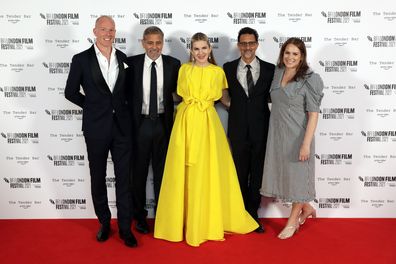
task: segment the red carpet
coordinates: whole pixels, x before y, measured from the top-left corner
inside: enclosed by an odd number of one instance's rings
[[[109,240],[103,243],[96,242],[95,235],[98,227],[97,220],[0,220],[0,242],[1,254],[0,263],[135,263],[235,263],[263,263],[267,264],[288,263],[296,264],[301,263],[330,263],[339,264],[343,263],[372,264],[396,264],[396,219],[308,219],[306,223],[292,239],[282,241],[275,237],[285,223],[286,219],[261,219],[267,230],[265,234],[231,235],[226,235],[226,240],[222,242],[209,241],[196,248],[191,247],[183,242],[173,243],[155,239],[151,235],[141,235],[134,231],[140,245],[133,249],[125,247],[117,234],[116,221],[112,222],[113,233]]]

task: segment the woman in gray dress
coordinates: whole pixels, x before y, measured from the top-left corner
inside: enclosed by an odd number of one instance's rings
[[[317,125],[319,108],[323,94],[323,82],[319,75],[311,71],[306,60],[306,48],[304,42],[296,38],[290,38],[282,46],[270,91],[272,103],[270,122],[268,135],[262,186],[260,193],[264,196],[278,198],[292,203],[292,209],[286,225],[278,236],[281,239],[287,239],[294,235],[308,216],[316,217],[316,210],[308,203],[315,198],[314,133]]]

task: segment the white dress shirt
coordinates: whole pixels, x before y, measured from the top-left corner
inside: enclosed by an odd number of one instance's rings
[[[107,59],[100,51],[96,44],[94,46],[96,54],[97,59],[103,76],[111,92],[113,92],[114,88],[116,82],[118,77],[119,69],[118,61],[115,54],[115,49],[113,46],[110,57],[110,63]]]
[[[149,114],[150,94],[151,69],[152,64],[153,60],[149,58],[146,53],[145,57],[143,71],[143,95],[142,110],[142,114],[147,115]],[[161,56],[155,60],[156,64],[157,82],[157,99],[158,113],[164,113],[163,96],[163,63],[162,56]]]
[[[242,86],[247,96],[248,95],[249,97],[248,91],[248,87],[246,75],[247,71],[246,63],[241,59],[240,58],[237,70],[237,78],[240,83]],[[252,75],[253,79],[255,85],[260,75],[260,64],[257,58],[254,58],[252,62],[250,63]]]

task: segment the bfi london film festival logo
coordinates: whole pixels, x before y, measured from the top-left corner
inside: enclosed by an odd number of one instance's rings
[[[358,61],[356,60],[327,60],[325,61],[319,61],[320,66],[324,67],[324,71],[327,72],[339,72],[343,73],[348,72],[357,72],[358,68]]]
[[[30,177],[32,178],[27,177],[23,177],[19,178],[15,177],[10,178],[4,177],[3,180],[8,184],[10,189],[40,189],[41,187],[41,178],[37,177]]]
[[[378,35],[374,36],[367,36],[367,39],[372,43],[372,47],[375,48],[392,48],[396,47],[396,36],[394,35]]]
[[[346,165],[352,165],[353,157],[354,156],[350,153],[328,153],[326,154],[315,154],[315,158],[319,160],[321,162],[318,164],[323,165],[335,166]]]
[[[319,135],[319,137],[336,142],[343,140],[348,140],[352,139],[353,135],[353,132],[338,132],[332,131],[326,132],[322,131],[318,133]]]
[[[45,109],[45,113],[51,117],[51,120],[56,121],[65,121],[82,120],[83,109],[55,109],[51,110]]]
[[[122,50],[126,50],[127,48],[127,39],[124,37],[115,37],[113,42],[116,48]],[[96,42],[96,38],[87,38],[87,39],[90,44],[94,44]]]
[[[341,107],[337,108],[323,108],[320,112],[322,116],[322,119],[329,120],[348,120],[355,119],[355,108],[344,108]]]
[[[32,17],[31,15],[27,14],[0,14],[0,21],[3,20],[7,22],[12,24],[16,24],[22,21],[26,20],[30,20]]]
[[[215,20],[219,18],[219,14],[202,13],[196,14],[197,13],[191,14],[185,14],[187,13],[183,14],[183,18],[189,22],[193,22],[201,24],[209,22]]]
[[[217,36],[208,36],[208,40],[211,45],[212,49],[217,49],[219,48],[220,38]],[[191,37],[180,37],[180,42],[185,46],[187,50],[190,50],[191,48]]]
[[[278,18],[286,19],[290,22],[296,23],[297,22],[301,22],[305,19],[311,18],[313,17],[312,13],[282,13],[278,12],[277,14]]]
[[[46,21],[46,25],[51,26],[66,26],[71,25],[78,26],[79,24],[79,13],[40,13],[40,17],[44,20]]]
[[[368,92],[370,96],[391,96],[396,94],[396,83],[381,83],[379,84],[364,84],[364,88],[369,91]]]
[[[52,200],[54,199],[49,199],[49,202],[54,205],[56,210],[85,210],[86,208],[86,199],[79,199],[68,198],[64,199],[58,199]]]
[[[133,13],[133,17],[138,20],[140,25],[172,25],[173,23],[173,13],[157,13],[151,12],[153,13]]]
[[[47,69],[49,74],[68,74],[70,70],[70,67],[71,63],[69,62],[47,62],[49,63],[43,62],[42,65]]]
[[[115,188],[116,182],[115,177],[111,177],[107,176],[106,179],[106,184],[107,188]]]
[[[34,39],[32,38],[28,38],[24,37],[26,38],[0,38],[0,50],[33,50],[34,48]]]
[[[375,17],[381,17],[388,22],[395,22],[396,20],[396,12],[394,11],[387,11],[379,12],[375,11],[371,14]]]
[[[36,111],[28,110],[30,111],[24,110],[8,110],[10,111],[5,110],[3,111],[2,112],[4,117],[8,118],[6,117],[12,118],[18,120],[30,119],[34,118],[37,114],[37,112]]]
[[[396,155],[378,154],[363,154],[363,158],[365,161],[380,164],[384,164],[390,162],[388,163],[394,164],[396,160]]]
[[[7,144],[38,144],[39,142],[39,133],[35,132],[18,132],[4,133],[2,132],[0,133],[1,137],[5,139]]]
[[[317,205],[318,203],[318,208],[323,209],[337,209],[341,208],[348,209],[350,208],[351,200],[351,198],[347,197],[330,197],[328,198],[322,198],[314,199],[314,201]]]
[[[326,20],[327,24],[343,24],[360,23],[361,21],[361,11],[326,11],[328,12],[322,11],[321,14]]]
[[[2,92],[4,97],[7,98],[33,98],[37,97],[37,91],[36,86],[31,86],[27,85],[23,86],[24,85],[19,85],[17,86],[6,86],[0,87],[0,92]]]
[[[31,162],[36,161],[36,162],[40,160],[40,158],[36,156],[31,156],[33,157],[27,156],[6,156],[5,160],[8,162],[16,162],[16,164],[23,166],[29,164]]]
[[[63,154],[59,154],[57,155],[47,155],[48,160],[52,163],[54,167],[68,167],[85,166],[85,156],[83,155],[71,155]]]
[[[227,16],[231,19],[232,19],[233,24],[241,25],[246,24],[244,25],[262,24],[266,24],[267,22],[267,13],[265,12],[236,12],[230,13],[232,12],[227,12]]]
[[[324,37],[323,40],[325,43],[326,44],[331,44],[342,47],[343,46],[345,46],[349,44],[359,43],[359,37]]]
[[[389,130],[385,130],[381,131],[378,130],[374,131],[361,131],[362,136],[365,137],[367,142],[383,143],[386,142],[396,142],[396,131]]]
[[[307,49],[312,47],[312,36],[293,36],[303,41]],[[273,39],[276,44],[277,42],[278,47],[281,48],[284,43],[290,38],[291,38],[291,36],[285,37],[280,36],[278,37],[274,36]]]
[[[396,176],[358,176],[359,180],[362,182],[364,187],[376,187],[381,188],[390,187],[395,188],[396,186]]]

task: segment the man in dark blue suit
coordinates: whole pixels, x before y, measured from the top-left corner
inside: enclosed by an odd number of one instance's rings
[[[114,167],[116,186],[116,200],[119,231],[120,236],[128,247],[137,247],[137,242],[131,231],[130,192],[129,167],[131,147],[131,137],[130,116],[125,84],[124,62],[127,56],[112,46],[116,33],[114,20],[108,16],[101,16],[96,21],[93,31],[97,42],[87,50],[73,56],[70,72],[66,83],[65,94],[66,98],[83,109],[82,129],[84,134],[88,156],[91,180],[91,191],[95,212],[101,225],[96,237],[99,242],[106,241],[110,234],[111,213],[108,204],[107,189],[105,180],[108,154],[110,150]],[[80,92],[81,86],[84,92]]]
[[[268,106],[269,92],[274,72],[275,66],[258,58],[255,53],[258,47],[258,35],[257,31],[249,27],[245,27],[240,30],[238,34],[238,46],[241,57],[233,61],[225,63],[223,67],[225,72],[229,88],[229,95],[231,99],[229,107],[228,132],[233,156],[243,197],[246,210],[255,218],[259,225],[255,232],[263,233],[264,229],[258,219],[258,215],[257,211],[260,206],[261,196],[259,190],[261,186],[270,113]]]
[[[167,150],[169,140],[173,124],[174,100],[180,63],[178,59],[162,54],[162,50],[164,43],[164,34],[161,29],[155,26],[151,26],[144,30],[142,43],[145,53],[130,57],[127,60],[129,67],[126,71],[127,86],[132,92],[133,103],[131,105],[133,124],[133,144],[136,155],[133,156],[133,193],[134,217],[137,221],[136,228],[140,233],[149,233],[149,227],[146,221],[147,211],[145,210],[146,200],[146,185],[150,160],[153,168],[153,178],[155,201],[157,204],[159,195]]]

